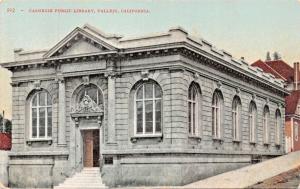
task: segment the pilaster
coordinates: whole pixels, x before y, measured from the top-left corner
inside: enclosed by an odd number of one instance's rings
[[[65,106],[66,108],[65,99],[65,81],[63,77],[58,77],[57,81],[58,81],[59,94],[58,109],[58,146],[65,146],[66,144],[66,138],[65,134],[66,130],[66,116],[65,112],[66,112]]]
[[[116,142],[115,122],[115,75],[114,73],[110,73],[106,75],[108,80],[108,100],[107,104],[108,109],[107,122],[108,127],[107,134],[108,138],[107,143],[110,144],[115,144]]]

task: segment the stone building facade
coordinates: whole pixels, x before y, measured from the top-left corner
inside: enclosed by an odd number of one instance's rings
[[[284,98],[287,93],[283,86],[283,81],[257,68],[252,67],[242,60],[235,59],[227,52],[217,49],[208,42],[191,36],[181,28],[172,28],[167,32],[155,35],[132,38],[126,38],[115,35],[108,35],[89,25],[76,28],[48,51],[24,51],[20,49],[15,50],[16,61],[1,65],[12,71],[13,107],[12,151],[9,162],[9,181],[11,187],[52,187],[86,167],[99,167],[104,183],[109,186],[130,185],[181,185],[213,175],[247,165],[259,159],[266,159],[284,154],[284,137],[283,132],[284,114]]]

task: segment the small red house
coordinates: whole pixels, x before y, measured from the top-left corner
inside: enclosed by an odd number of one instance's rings
[[[290,152],[300,150],[300,141],[299,137],[300,133],[300,127],[299,129],[300,123],[300,79],[299,64],[298,62],[294,63],[294,68],[282,60],[281,59],[271,60],[270,59],[265,61],[259,60],[253,63],[252,66],[261,68],[265,72],[272,74],[276,77],[284,80],[285,82],[286,89],[292,93],[288,96],[287,96],[285,100],[286,104],[285,126],[286,146],[286,152]]]

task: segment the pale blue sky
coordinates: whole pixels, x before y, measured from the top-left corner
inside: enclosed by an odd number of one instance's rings
[[[300,2],[297,0],[164,0],[150,0],[128,1],[124,0],[120,1],[115,0],[107,1],[92,0],[72,1],[43,0],[29,1],[3,0],[0,4],[0,62],[13,61],[13,48],[24,48],[25,50],[44,49],[49,49],[77,26],[81,26],[88,23],[98,28],[107,33],[114,33],[121,34],[125,36],[132,36],[165,31],[172,26],[181,26],[193,35],[202,37],[214,44],[217,48],[224,49],[238,58],[244,56],[248,62],[252,62],[260,58],[264,59],[267,51],[278,51],[288,63],[300,60]],[[29,8],[91,8],[95,9],[112,8],[116,9],[129,8],[142,8],[147,9],[151,12],[147,14],[82,14],[70,13],[66,14],[48,13],[28,13]],[[0,68],[0,85],[9,87],[8,81],[9,74]],[[10,115],[11,110],[10,103],[4,103],[0,101],[0,109],[6,109]],[[1,93],[2,89],[0,92],[0,98],[10,102],[10,92]],[[15,8],[15,13],[8,13],[6,8]]]

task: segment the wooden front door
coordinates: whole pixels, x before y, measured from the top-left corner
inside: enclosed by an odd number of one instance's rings
[[[87,130],[83,131],[83,156],[84,162],[83,160],[84,167],[98,167],[99,165],[99,153],[100,155],[99,148],[99,130]]]

